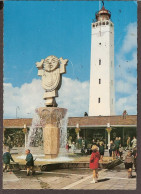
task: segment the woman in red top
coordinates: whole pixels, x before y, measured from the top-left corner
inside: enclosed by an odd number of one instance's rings
[[[91,181],[91,183],[95,183],[99,181],[97,181],[98,177],[98,169],[100,157],[100,152],[99,154],[98,147],[95,145],[93,145],[92,148],[92,152],[90,160],[90,164],[89,165],[90,169],[94,170],[93,171],[93,181]]]

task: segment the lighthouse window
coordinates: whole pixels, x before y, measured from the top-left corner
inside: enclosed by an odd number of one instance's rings
[[[99,59],[99,65],[101,65],[101,59]]]
[[[106,25],[110,24],[108,23],[110,22],[106,22]]]
[[[99,79],[99,84],[101,84],[101,79]]]
[[[104,25],[105,25],[105,22],[101,23]]]
[[[101,43],[98,44],[101,45]]]
[[[98,99],[98,103],[100,103],[101,99],[99,97]]]
[[[95,27],[95,25],[92,26]]]

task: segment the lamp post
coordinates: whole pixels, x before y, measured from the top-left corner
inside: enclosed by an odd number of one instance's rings
[[[79,133],[80,129],[79,124],[78,122],[76,125],[75,131],[77,135],[77,139],[79,139]]]
[[[110,127],[110,123],[107,123],[107,127],[106,130],[108,133],[108,151],[110,148],[110,135],[112,128]]]
[[[16,118],[19,118],[17,117],[18,109],[20,110],[19,106],[17,106],[16,109]]]
[[[24,124],[24,126],[23,130],[22,130],[25,135],[25,149],[26,147],[26,141],[27,137],[26,139],[27,129],[26,124]]]

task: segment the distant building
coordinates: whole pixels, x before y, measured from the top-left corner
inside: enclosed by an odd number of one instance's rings
[[[104,6],[103,6],[101,10],[96,13],[96,21],[92,23],[91,30],[91,57],[90,78],[90,86],[89,107],[89,116],[110,116],[115,115],[115,98],[114,77],[114,25],[110,19],[111,15],[110,11],[106,10]]]
[[[111,140],[114,140],[116,136],[121,137],[121,142],[123,146],[126,146],[126,141],[129,135],[130,136],[132,140],[133,136],[136,136],[137,122],[137,115],[127,115],[125,120],[122,115],[119,116],[99,116],[75,117],[69,117],[68,120],[67,130],[68,134],[68,139],[71,135],[73,141],[77,142],[75,141],[77,140],[76,127],[78,125],[80,129],[79,135],[80,137],[84,137],[87,139],[88,143],[91,143],[93,138],[95,139],[102,140],[107,144],[108,142],[108,137],[106,129],[108,124],[112,127],[111,136]],[[25,136],[23,130],[25,124],[29,130],[32,123],[32,119],[27,118],[25,119],[4,119],[3,123],[4,129],[4,135],[7,140],[8,136],[11,137],[12,142],[17,142],[16,146],[21,147],[25,146],[24,145],[24,138]],[[27,135],[28,138],[28,132],[26,135]]]

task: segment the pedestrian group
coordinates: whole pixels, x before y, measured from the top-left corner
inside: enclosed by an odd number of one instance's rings
[[[127,145],[125,149],[125,151],[128,150],[124,160],[123,159],[123,148],[121,145],[121,139],[120,137],[116,137],[114,141],[112,139],[110,142],[109,156],[112,157],[112,161],[113,160],[117,158],[121,159],[124,163],[125,165],[125,169],[127,169],[128,174],[128,178],[132,178],[132,174],[133,164],[135,168],[135,171],[137,171],[137,167],[136,163],[137,159],[137,140],[135,136],[134,136],[132,141],[130,141],[130,137],[127,138]],[[92,141],[90,162],[89,166],[93,171],[93,181],[92,179],[91,183],[97,183],[98,181],[98,175],[99,161],[103,162],[104,152],[105,152],[104,143],[103,141],[99,141],[95,142],[94,138]],[[34,165],[34,161],[33,156],[28,148],[25,152],[26,154],[26,159],[25,157],[26,162],[27,176],[29,176],[31,171],[32,176],[33,175],[35,174]],[[3,172],[8,172],[10,169],[10,160],[14,162],[14,160],[11,155],[10,152],[10,150],[7,146],[7,148],[3,155]],[[76,149],[75,142],[73,142],[71,148],[73,153],[75,153]],[[84,146],[84,150],[86,145],[86,140],[84,139],[83,138],[82,145]],[[69,152],[69,145],[67,141],[66,148]],[[131,148],[131,143],[132,145],[132,151]]]

